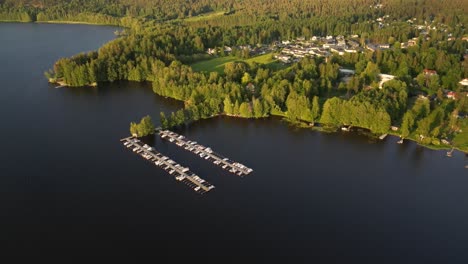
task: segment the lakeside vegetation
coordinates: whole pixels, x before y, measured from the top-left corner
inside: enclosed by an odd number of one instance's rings
[[[147,116],[143,117],[139,123],[134,123],[133,121],[130,125],[130,133],[132,136],[141,137],[153,134],[155,133],[155,127],[150,116],[148,114]]]
[[[14,1],[0,0],[0,19],[11,19],[25,22],[66,20],[118,25],[127,27],[124,35],[106,44],[97,51],[58,60],[46,76],[73,86],[120,80],[152,81],[154,93],[186,102],[185,107],[173,113],[161,113],[162,127],[171,127],[222,114],[246,118],[260,118],[272,115],[285,117],[293,123],[309,125],[319,123],[324,129],[333,130],[342,126],[352,126],[365,128],[377,134],[392,133],[423,144],[438,147],[456,147],[468,153],[467,102],[467,87],[458,83],[468,76],[468,61],[465,25],[468,19],[466,7],[461,0],[446,2],[431,0],[411,1],[383,0],[378,4],[371,0],[351,1],[346,4],[336,0],[324,1],[313,0],[233,1],[222,0],[206,1],[136,1],[124,0],[102,1],[48,1],[38,5],[36,1],[25,1],[21,5]],[[358,53],[334,54],[323,57],[306,57],[290,64],[279,63],[270,53],[258,56],[250,56],[248,47],[269,46],[285,40],[292,41],[326,35],[359,36],[354,40],[364,49]],[[345,82],[339,68],[352,69],[355,73]],[[388,44],[389,48],[373,50],[364,48],[371,43]],[[394,79],[380,85],[380,73],[394,75]],[[221,51],[215,55],[205,53],[208,48]],[[234,47],[232,52],[224,55],[225,47]],[[402,48],[411,39],[415,45]],[[132,131],[139,133],[136,123]],[[454,96],[449,98],[447,92],[453,92]]]

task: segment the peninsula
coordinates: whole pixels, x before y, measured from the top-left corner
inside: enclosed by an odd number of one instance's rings
[[[173,113],[161,113],[161,127],[168,128],[219,115],[226,115],[247,118],[261,118],[269,116],[281,116],[294,123],[326,130],[354,127],[361,127],[377,135],[393,134],[435,148],[455,148],[468,153],[468,61],[467,8],[461,0],[443,2],[434,0],[405,2],[392,0],[372,1],[324,1],[274,0],[267,3],[255,0],[239,1],[140,1],[136,4],[127,0],[97,1],[56,1],[40,4],[36,1],[0,1],[0,19],[29,22],[64,21],[119,25],[125,28],[117,38],[95,51],[58,60],[46,75],[52,81],[68,86],[83,86],[121,80],[152,82],[154,93],[184,101],[185,107]]]

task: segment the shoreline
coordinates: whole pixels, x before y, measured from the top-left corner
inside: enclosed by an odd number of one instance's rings
[[[335,133],[339,131],[338,129],[331,129],[325,130],[323,126],[318,122],[314,122],[313,126],[310,125],[311,123],[307,121],[298,121],[294,122],[288,119],[286,115],[282,114],[273,114],[271,113],[267,116],[262,117],[258,118],[248,117],[244,117],[237,115],[231,115],[223,113],[217,114],[204,119],[209,119],[220,116],[224,116],[228,117],[245,119],[248,120],[265,118],[272,117],[277,117],[281,118],[285,120],[290,124],[299,128],[307,129],[311,129],[315,131],[331,133]],[[409,140],[415,143],[420,146],[425,147],[432,150],[449,150],[453,149],[459,151],[463,153],[468,154],[468,149],[465,150],[456,146],[440,145],[439,146],[433,145],[424,144],[420,142],[416,139],[408,137],[403,140]],[[62,87],[72,87],[61,81],[53,80],[49,79],[49,82],[58,84]],[[393,131],[390,130],[386,133],[390,136],[394,136],[400,138],[402,137]],[[166,99],[168,98],[182,102],[185,101],[174,98],[155,94]],[[97,83],[93,83],[85,86],[92,87],[97,87]],[[366,129],[358,126],[352,126],[357,128]],[[375,134],[371,130],[370,133]],[[121,80],[124,81],[129,81],[127,80]],[[149,82],[147,81],[141,81],[144,82]]]
[[[90,22],[70,21],[55,20],[45,21],[29,21],[11,20],[0,20],[0,23],[21,23],[28,24],[26,23],[39,24],[55,24],[72,25],[76,24],[77,25],[84,25],[103,26],[104,26],[124,27],[124,26],[116,24],[112,24],[94,23]]]
[[[46,24],[58,24],[71,25],[75,24],[80,25],[85,25],[104,26],[116,26],[121,27],[120,25],[114,24],[110,24],[96,23],[88,22],[72,21],[52,20],[50,21],[41,21],[25,22],[22,23],[27,23]]]
[[[54,78],[49,78],[48,81],[49,83],[58,85],[58,86],[54,88],[71,87],[75,87],[69,85],[65,82],[64,81],[59,79],[60,80],[52,79]],[[98,86],[97,82],[92,83],[81,87],[96,87]]]
[[[280,118],[287,121],[291,125],[303,129],[311,129],[311,130],[323,133],[338,133],[340,129],[331,129],[327,130],[322,127],[320,123],[316,122],[314,126],[309,125],[302,121],[296,122],[292,122],[283,115],[273,114],[266,116],[258,118],[253,118],[243,117],[236,115],[231,115],[223,113],[220,113],[204,119],[202,120],[206,120],[218,117],[225,117],[241,119],[250,120],[261,119],[270,118],[268,117]],[[430,145],[424,144],[412,138],[403,138],[406,140],[413,142],[419,146],[424,147],[431,150],[451,150],[453,149],[465,154],[468,154],[468,150],[464,150],[460,148],[453,146],[442,145],[440,146]],[[401,139],[401,136],[393,132],[392,134],[389,130],[387,137],[393,137]],[[369,130],[361,127],[354,126],[356,128],[364,129]],[[376,137],[379,141],[383,141],[386,139],[380,139]],[[377,135],[371,131],[368,132],[372,134]],[[175,127],[171,127],[166,129],[171,129]],[[370,137],[370,134],[365,136]]]

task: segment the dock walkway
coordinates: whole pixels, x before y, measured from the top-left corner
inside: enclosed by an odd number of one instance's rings
[[[188,140],[183,136],[176,133],[168,130],[164,130],[156,129],[156,131],[162,139],[166,139],[171,142],[182,148],[189,151],[206,160],[210,161],[226,170],[239,176],[243,176],[248,174],[252,172],[253,170],[240,163],[236,162],[224,157],[220,154],[216,153],[210,148],[197,143],[198,142]]]
[[[152,163],[161,168],[167,172],[171,175],[175,177],[175,179],[184,183],[189,186],[198,193],[202,194],[209,191],[214,188],[214,186],[202,179],[194,173],[189,170],[189,168],[184,167],[167,157],[156,151],[154,148],[142,143],[141,141],[133,137],[128,137],[120,140],[126,148],[131,150]]]

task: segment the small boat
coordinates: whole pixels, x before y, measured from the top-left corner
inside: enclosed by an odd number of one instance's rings
[[[446,153],[447,157],[452,157],[452,153],[454,150],[454,148],[451,149],[451,150]]]

